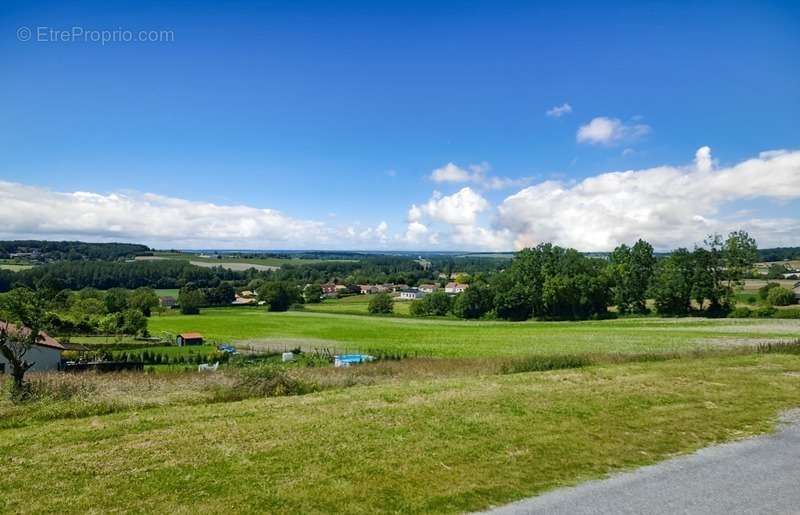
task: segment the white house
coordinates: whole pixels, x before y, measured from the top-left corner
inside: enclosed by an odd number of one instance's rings
[[[411,288],[401,291],[399,295],[400,299],[409,300],[415,300],[423,298],[427,294],[415,288]]]
[[[438,290],[438,289],[437,285],[433,284],[420,284],[418,288],[421,292],[426,293],[432,293]]]
[[[470,286],[467,284],[462,284],[453,282],[449,282],[445,287],[445,292],[449,294],[456,294],[462,292]]]
[[[28,350],[25,355],[25,360],[34,365],[28,370],[35,371],[58,370],[61,360],[61,354],[67,348],[50,336],[42,332],[39,341]],[[0,321],[0,326],[8,331],[8,333],[14,335],[20,331],[25,335],[29,333],[29,329],[23,327],[20,330],[16,325]],[[10,365],[1,353],[0,356],[0,373],[8,372]]]

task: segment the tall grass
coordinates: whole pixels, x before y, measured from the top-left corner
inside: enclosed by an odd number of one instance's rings
[[[759,354],[800,354],[800,339],[781,343],[764,343],[754,347],[735,347],[660,353],[608,353],[473,359],[463,358],[417,358],[401,359],[397,356],[371,363],[344,368],[325,366],[311,355],[289,365],[265,361],[238,368],[229,367],[216,373],[184,372],[157,374],[145,374],[132,372],[67,374],[50,372],[29,374],[32,400],[24,404],[14,404],[8,400],[8,385],[0,386],[0,428],[13,427],[51,419],[84,417],[159,406],[203,404],[238,401],[249,398],[300,395],[326,390],[452,377],[467,377],[527,373],[639,362],[656,362],[670,360],[690,360]]]

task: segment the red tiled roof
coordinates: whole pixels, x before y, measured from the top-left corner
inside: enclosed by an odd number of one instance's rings
[[[45,347],[53,348],[61,351],[66,350],[66,347],[45,332],[39,332],[39,338],[35,345]],[[10,334],[21,334],[26,337],[30,332],[30,328],[24,327],[19,328],[15,324],[2,321],[0,321],[0,327],[6,330]]]
[[[188,333],[183,333],[179,334],[180,337],[184,339],[203,339],[203,337],[200,333],[190,332]]]

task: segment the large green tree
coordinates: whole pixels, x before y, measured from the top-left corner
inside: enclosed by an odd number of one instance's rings
[[[36,363],[26,360],[27,352],[41,339],[41,331],[45,315],[45,304],[42,298],[33,291],[25,288],[18,288],[5,295],[0,306],[0,346],[0,352],[9,364],[12,378],[12,395],[15,400],[23,400],[26,395],[26,384],[24,379],[26,372]]]
[[[652,283],[651,294],[655,300],[656,308],[659,314],[668,315],[684,315],[688,313],[691,307],[693,277],[695,272],[693,256],[691,252],[684,248],[679,248],[668,257],[659,261]]]
[[[182,314],[199,314],[201,308],[206,302],[203,292],[192,284],[188,284],[179,290],[178,301],[180,308]]]
[[[640,239],[631,248],[623,244],[616,248],[609,257],[610,264],[609,269],[613,283],[613,299],[620,313],[647,313],[646,301],[651,279],[653,275],[656,263],[656,259],[653,252],[653,247],[647,242]]]
[[[287,311],[292,304],[299,301],[298,289],[289,283],[281,282],[268,282],[263,284],[257,293],[259,300],[265,302],[268,310],[274,312]]]
[[[145,316],[150,316],[152,309],[156,308],[159,304],[159,299],[154,290],[148,287],[141,287],[131,292],[128,302],[131,308],[140,310]]]

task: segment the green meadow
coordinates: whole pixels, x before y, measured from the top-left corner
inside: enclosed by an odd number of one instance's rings
[[[787,340],[800,336],[800,320],[742,319],[704,319],[694,318],[672,319],[644,318],[572,322],[492,322],[369,316],[334,313],[299,312],[271,313],[262,308],[225,308],[203,309],[200,315],[179,315],[151,318],[149,327],[152,334],[194,331],[202,333],[209,341],[229,342],[305,344],[309,346],[340,346],[351,350],[376,351],[424,356],[451,357],[493,357],[553,354],[662,352],[748,344],[774,340]]]

